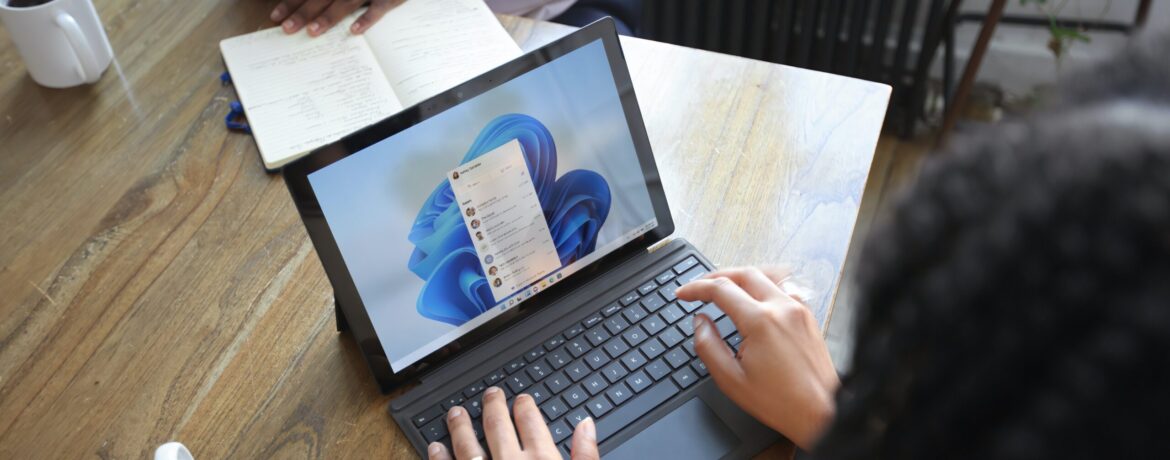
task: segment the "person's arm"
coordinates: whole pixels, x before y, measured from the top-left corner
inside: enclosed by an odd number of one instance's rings
[[[310,36],[317,36],[327,31],[347,16],[361,7],[366,0],[282,0],[271,13],[270,17],[273,22],[280,23],[283,30],[290,34],[307,27]],[[359,34],[365,32],[387,12],[406,0],[371,0],[369,7],[351,26],[350,33]]]
[[[763,423],[783,434],[805,451],[813,446],[833,417],[835,409],[835,393],[840,383],[815,318],[799,300],[786,293],[780,286],[789,276],[785,271],[770,269],[766,271],[752,267],[716,271],[679,288],[675,294],[682,300],[713,302],[732,319],[743,339],[737,355],[720,337],[711,319],[703,315],[695,316],[695,348],[721,390],[738,405]]]
[[[509,414],[503,391],[494,386],[484,390],[482,419],[484,436],[493,459],[561,459],[560,454],[543,417],[532,397],[526,394],[518,395],[513,402],[515,426]],[[450,409],[447,415],[448,430],[451,435],[452,453],[443,444],[436,442],[428,446],[428,460],[470,460],[487,458],[474,432],[470,417],[462,407],[457,406]],[[576,426],[571,443],[571,459],[576,460],[599,460],[599,455],[594,422],[591,418],[587,418]]]

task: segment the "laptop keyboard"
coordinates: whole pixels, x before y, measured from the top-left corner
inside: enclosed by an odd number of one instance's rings
[[[706,366],[698,359],[694,348],[692,316],[703,312],[713,320],[721,336],[737,352],[741,339],[731,320],[712,304],[679,301],[674,294],[678,287],[709,272],[693,255],[665,271],[647,279],[636,288],[523,354],[413,417],[413,423],[428,443],[438,441],[451,445],[445,419],[446,410],[461,404],[470,414],[477,437],[483,441],[481,393],[489,386],[499,386],[509,399],[522,392],[532,396],[546,418],[555,443],[568,454],[571,434],[576,424],[591,416],[597,425],[597,440],[599,444],[682,391],[708,377]]]

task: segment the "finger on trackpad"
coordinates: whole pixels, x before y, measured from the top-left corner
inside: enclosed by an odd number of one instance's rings
[[[712,410],[697,396],[685,403],[638,434],[605,455],[606,459],[627,459],[668,458],[681,460],[700,459],[716,459],[723,456],[739,445],[740,441]]]

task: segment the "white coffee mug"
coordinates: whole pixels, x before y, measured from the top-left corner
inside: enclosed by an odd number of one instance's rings
[[[91,0],[50,0],[42,4],[26,7],[15,7],[10,5],[11,0],[0,0],[0,21],[8,31],[33,80],[44,86],[56,88],[65,88],[98,81],[113,59],[113,52],[103,27]]]

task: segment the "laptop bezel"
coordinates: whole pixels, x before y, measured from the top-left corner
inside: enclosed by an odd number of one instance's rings
[[[339,329],[349,329],[383,392],[417,380],[428,372],[452,360],[508,327],[542,310],[564,295],[596,278],[608,268],[643,251],[673,234],[674,226],[632,83],[613,21],[608,17],[515,59],[462,84],[314,151],[284,167],[283,176],[332,286],[339,311]],[[501,85],[598,40],[603,44],[658,223],[657,227],[522,303],[398,372],[393,371],[335,240],[308,179],[308,175]]]

